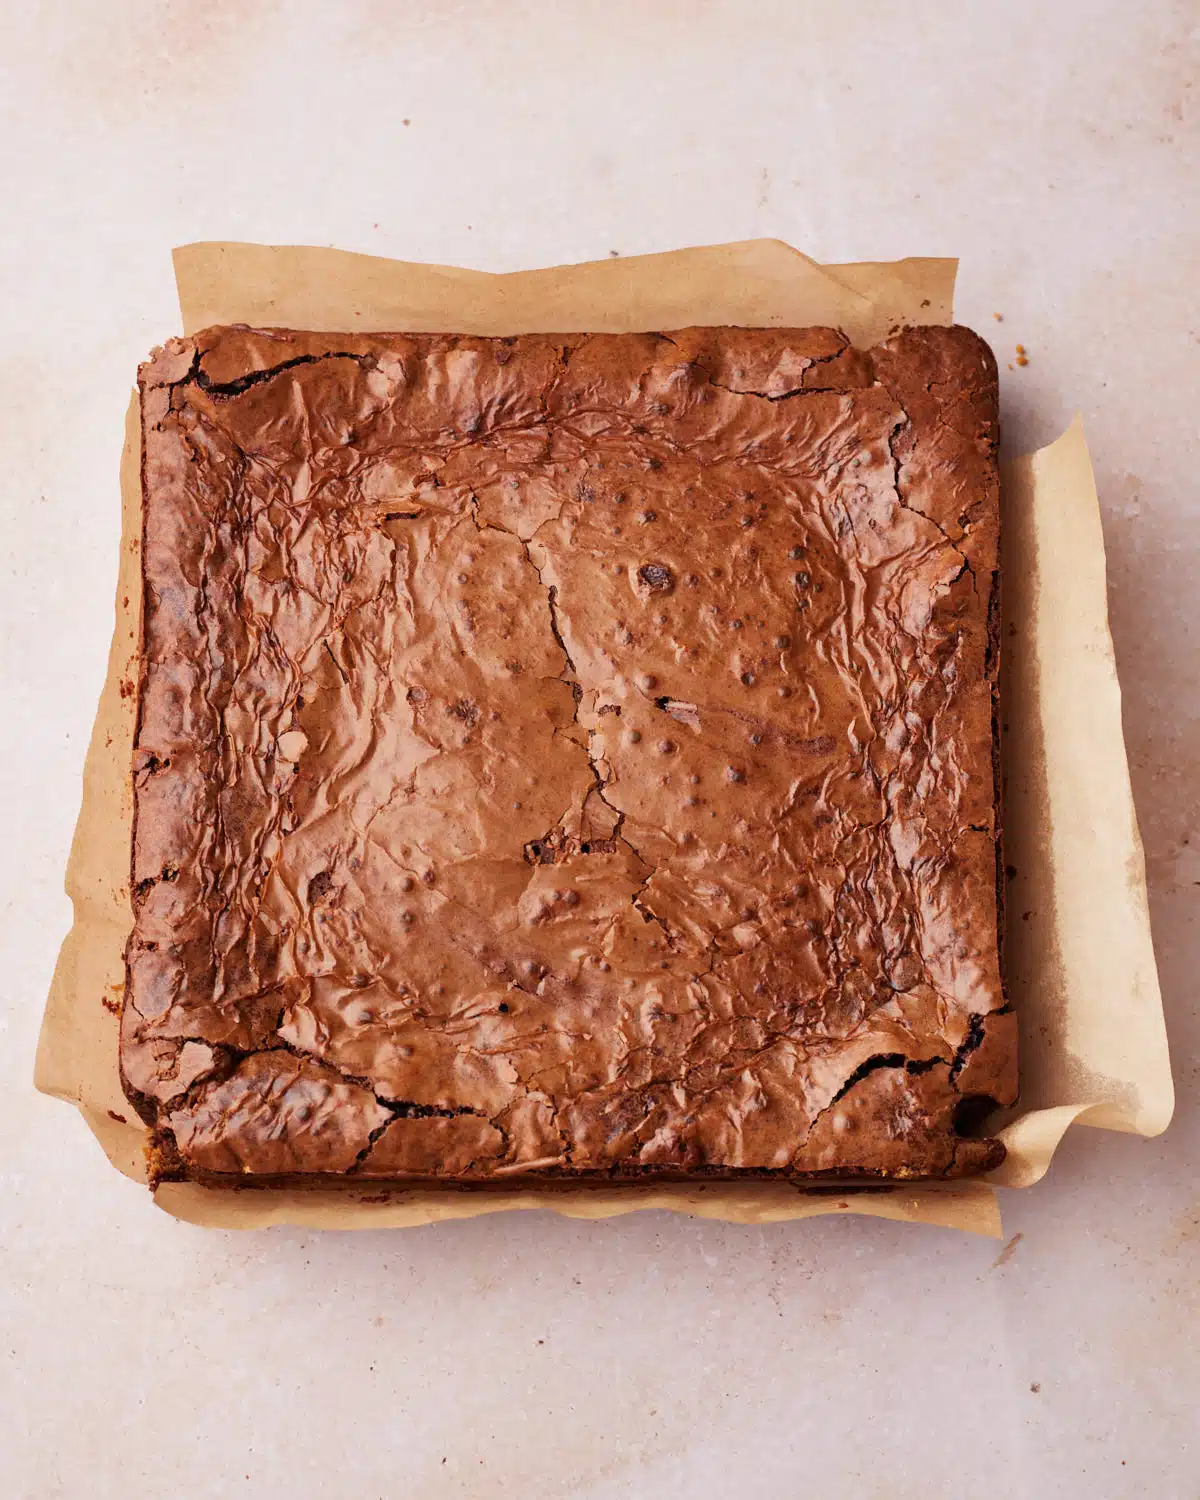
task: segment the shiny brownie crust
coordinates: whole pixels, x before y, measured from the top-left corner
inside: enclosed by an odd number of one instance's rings
[[[998,518],[996,365],[986,345],[965,328],[913,328],[866,352],[832,330],[691,329],[663,334],[534,336],[325,335],[226,326],[167,344],[142,369],[144,618],[134,779],[133,904],[120,1054],[126,1091],[154,1132],[153,1173],[221,1183],[342,1178],[470,1184],[760,1175],[845,1180],[955,1177],[997,1164],[1003,1146],[969,1133],[992,1102],[1016,1099],[1016,1035],[999,976],[994,704]]]

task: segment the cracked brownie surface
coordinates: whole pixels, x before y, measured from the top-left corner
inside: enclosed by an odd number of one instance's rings
[[[340,1176],[461,1182],[753,1174],[891,1178],[957,1176],[998,1163],[1002,1145],[966,1134],[988,1102],[1016,1099],[1015,1027],[998,977],[994,714],[998,515],[995,363],[985,344],[964,328],[915,328],[864,352],[833,330],[693,329],[663,334],[474,337],[317,334],[218,327],[165,346],[142,369],[144,623],[135,765],[134,908],[120,1051],[127,1094],[154,1129],[154,1173],[209,1180]]]

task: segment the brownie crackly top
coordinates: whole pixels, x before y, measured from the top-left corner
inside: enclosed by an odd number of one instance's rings
[[[977,1101],[1015,1098],[1015,1032],[998,977],[993,692],[997,552],[996,375],[991,352],[967,329],[914,328],[867,352],[827,328],[517,337],[345,336],[219,327],[167,345],[143,369],[144,625],[135,775],[134,910],[120,1055],[128,1094],[156,1130],[157,1171],[189,1176],[342,1174],[402,1179],[723,1173],[950,1176],[995,1164],[1003,1147],[963,1135]]]

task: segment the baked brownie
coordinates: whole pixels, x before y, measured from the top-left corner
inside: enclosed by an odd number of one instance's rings
[[[1004,1148],[973,1136],[982,1102],[1015,1100],[1015,1031],[998,976],[994,708],[998,512],[996,370],[990,350],[965,328],[914,328],[864,352],[833,330],[702,329],[620,336],[345,336],[225,327],[168,344],[142,369],[145,616],[135,765],[134,910],[120,1053],[126,1090],[154,1132],[153,1172],[215,1182],[342,1177],[470,1183],[781,1174],[792,1179],[950,1177],[995,1166]]]

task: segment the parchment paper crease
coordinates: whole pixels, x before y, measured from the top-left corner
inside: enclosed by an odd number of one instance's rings
[[[1022,1102],[1001,1132],[1010,1154],[992,1181],[1020,1187],[1038,1181],[1072,1120],[1150,1136],[1166,1128],[1173,1092],[1147,909],[1143,857],[1130,790],[1106,601],[1104,552],[1097,499],[1081,425],[1077,420],[1058,442],[1010,466],[1004,480],[1002,729],[1008,907],[1005,972],[1022,1027]],[[662,329],[690,325],[841,326],[857,344],[870,345],[904,323],[951,323],[955,261],[926,259],[823,267],[779,241],[764,240],[505,275],[399,262],[319,248],[197,243],[174,252],[184,333],[220,322],[339,331],[452,331],[481,334]],[[117,1068],[118,1015],[124,980],[123,949],[131,921],[128,875],[132,805],[131,768],[140,600],[140,443],[136,402],[130,407],[121,477],[123,523],[114,640],[84,773],[83,801],[65,881],[76,914],[55,971],[39,1044],[35,1084],[77,1105],[113,1164],[144,1182],[144,1129],[122,1095]],[[518,1208],[546,1208],[582,1218],[656,1207],[745,1223],[849,1212],[1000,1234],[996,1195],[987,1181],[866,1191],[806,1192],[776,1182],[473,1193],[445,1189],[215,1190],[188,1184],[163,1184],[156,1202],[178,1218],[215,1227],[256,1227],[276,1222],[346,1228],[412,1225]]]

